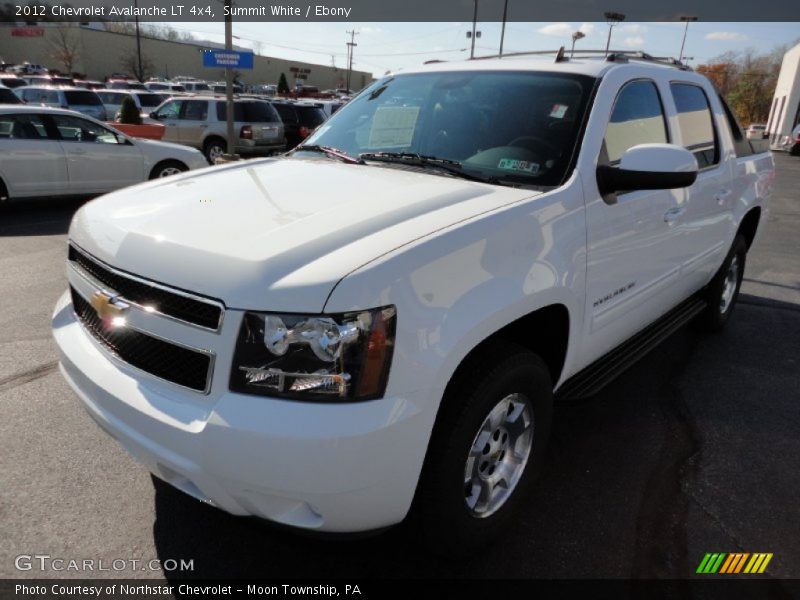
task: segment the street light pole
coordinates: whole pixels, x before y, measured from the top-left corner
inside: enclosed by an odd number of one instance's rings
[[[351,89],[351,80],[353,60],[354,49],[357,45],[354,41],[354,37],[359,33],[355,29],[347,32],[351,36],[351,40],[347,42],[348,50],[348,66],[346,82],[347,93],[349,94]]]
[[[226,79],[227,129],[227,155],[235,155],[234,128],[234,112],[233,89],[233,71],[231,67],[226,67],[225,72]],[[225,48],[230,52],[233,48],[232,21],[231,10],[232,0],[224,0],[224,4],[227,10],[225,12]]]
[[[604,16],[609,26],[607,41],[605,51],[606,57],[608,54],[613,27],[620,22],[625,20],[625,15],[621,13],[611,12],[605,12]]]
[[[477,22],[478,0],[474,0],[474,8],[471,45],[470,59],[474,58],[475,43]]]
[[[570,57],[571,59],[574,55],[574,53],[575,45],[576,41],[585,37],[584,33],[580,31],[577,31],[572,34],[571,39],[572,37],[572,43]]]
[[[505,32],[507,19],[508,4],[508,0],[505,0],[504,4],[504,8],[502,21],[501,36],[499,51],[499,56],[502,57],[503,53]]]
[[[698,20],[698,18],[694,16],[681,16],[680,20],[685,22],[685,27],[682,41],[678,61],[682,61],[684,49],[687,36],[689,23]]]
[[[138,67],[137,76],[140,80],[140,83],[144,78],[144,74],[142,68],[141,42],[139,21],[138,14],[138,0],[134,0],[134,6],[137,10],[135,20],[136,39],[137,47],[137,63]]]

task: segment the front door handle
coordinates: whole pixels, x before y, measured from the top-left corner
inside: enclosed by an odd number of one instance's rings
[[[728,189],[723,189],[715,194],[715,199],[720,206],[724,204],[726,200],[730,197],[732,191]]]
[[[672,208],[665,212],[664,217],[664,223],[673,223],[681,216],[685,213],[686,209],[685,207],[676,207]]]

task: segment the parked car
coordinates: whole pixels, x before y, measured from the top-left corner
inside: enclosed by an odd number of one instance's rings
[[[21,78],[29,85],[32,86],[74,86],[74,81],[71,77],[54,75],[26,75]]]
[[[746,137],[749,139],[764,139],[768,137],[768,134],[766,130],[766,124],[752,124],[747,128]]]
[[[270,102],[277,111],[280,116],[284,126],[287,143],[287,148],[293,148],[307,138],[311,132],[326,120],[326,114],[321,105],[288,101],[270,100]]]
[[[475,554],[515,521],[544,461],[555,401],[590,396],[690,319],[704,330],[720,330],[732,317],[748,254],[765,217],[775,171],[770,153],[753,153],[710,82],[699,74],[641,57],[610,61],[603,54],[560,62],[536,56],[440,63],[383,77],[341,110],[296,151],[275,160],[233,164],[115,193],[83,206],[69,228],[68,289],[54,307],[53,328],[63,374],[94,420],[153,474],[176,488],[221,510],[318,532],[367,532],[398,524],[412,511],[422,541],[440,551]]]
[[[164,98],[159,94],[147,90],[143,91],[139,90],[97,90],[97,93],[105,108],[108,119],[116,119],[121,109],[122,103],[126,97],[131,97],[134,101],[142,116],[146,116],[163,102]]]
[[[107,116],[106,111],[101,100],[95,91],[74,87],[45,87],[32,85],[15,89],[15,93],[24,101],[29,104],[71,109],[82,113],[100,120],[105,120]]]
[[[0,84],[0,104],[21,104],[22,100],[10,89]]]
[[[11,89],[28,85],[25,80],[14,75],[8,74],[3,74],[0,77],[0,84],[1,84]]]
[[[186,92],[199,93],[201,94],[206,93],[211,94],[211,89],[207,83],[198,81],[187,81],[182,84]]]
[[[799,123],[792,131],[790,135],[785,138],[783,146],[785,150],[789,152],[791,156],[796,156],[800,155],[800,125]]]
[[[7,71],[23,75],[44,75],[48,73],[48,69],[39,64],[33,64],[29,62],[24,62],[24,63],[10,67]]]
[[[163,140],[189,145],[201,150],[212,165],[221,155],[227,153],[227,104],[224,99],[195,96],[188,98],[174,98],[164,103],[149,115],[149,121],[165,124],[166,130]],[[286,145],[283,125],[280,118],[270,104],[261,100],[237,99],[234,103],[234,128],[237,135],[235,142],[235,153],[243,155],[268,155],[285,149]]]
[[[149,91],[156,92],[185,92],[186,90],[185,85],[163,81],[154,81],[152,82],[148,82],[144,84]]]
[[[104,83],[99,81],[89,80],[75,80],[74,85],[85,89],[95,90],[99,90],[106,89]]]
[[[210,88],[212,94],[226,95],[226,82],[215,82],[208,84]],[[233,88],[233,94],[241,94],[245,91],[242,86],[234,83]],[[196,89],[191,91],[197,91]]]
[[[106,82],[106,88],[114,90],[135,90],[148,91],[148,88],[143,84],[134,80],[121,79],[115,80],[113,79]]]
[[[0,198],[48,197],[104,193],[154,178],[164,177],[207,165],[202,155],[195,150],[177,145],[130,138],[98,121],[73,111],[25,105],[13,106],[0,106]]]

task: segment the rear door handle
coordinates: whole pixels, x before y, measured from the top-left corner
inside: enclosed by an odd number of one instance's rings
[[[78,148],[74,148],[71,150],[71,154],[76,155],[85,155],[86,153],[87,152],[83,149]]]
[[[672,208],[665,212],[664,217],[664,222],[668,223],[672,223],[685,213],[686,209],[685,207],[676,207]]]

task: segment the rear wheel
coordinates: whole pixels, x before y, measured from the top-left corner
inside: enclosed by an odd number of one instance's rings
[[[745,239],[741,235],[737,235],[726,259],[706,290],[707,306],[701,314],[697,316],[696,324],[700,329],[712,332],[721,330],[727,323],[732,313],[737,300],[744,272],[746,260],[747,246]]]
[[[220,138],[210,138],[204,143],[203,152],[210,164],[215,164],[217,159],[226,153],[226,143]]]
[[[540,358],[526,349],[512,344],[493,344],[452,383],[443,404],[422,474],[415,509],[429,548],[442,554],[460,555],[489,542],[501,533],[528,492],[541,465],[552,419],[552,384],[548,370]]]
[[[150,179],[153,179],[167,177],[187,171],[188,169],[186,165],[176,160],[168,160],[157,164],[152,170],[150,175]]]

